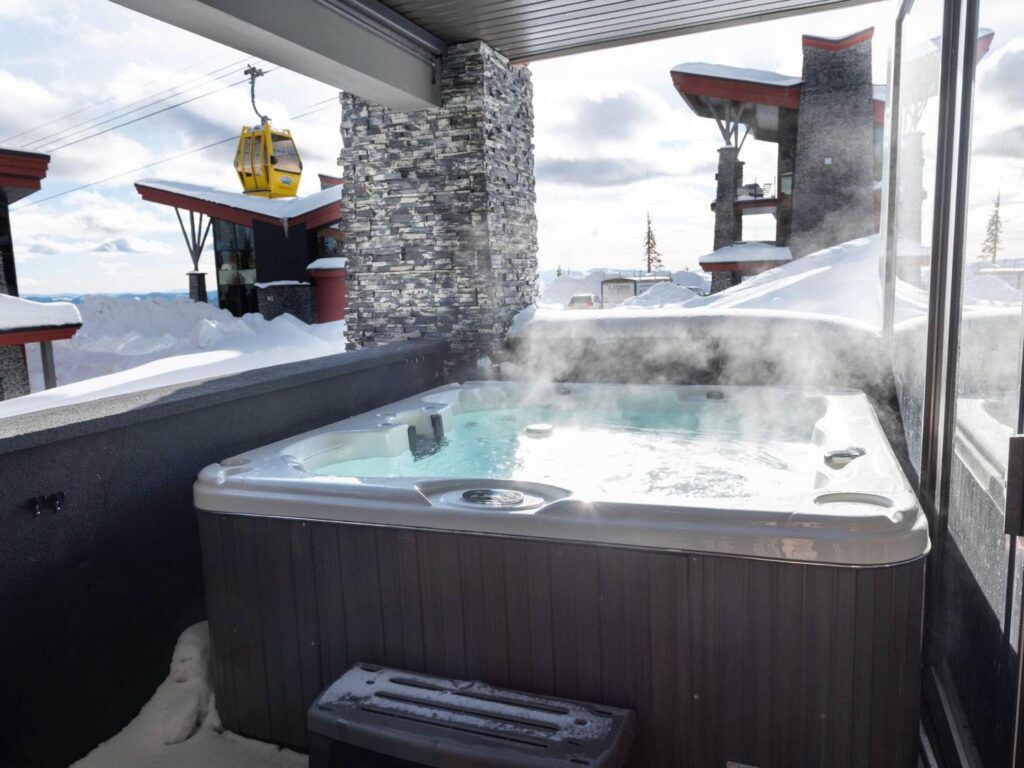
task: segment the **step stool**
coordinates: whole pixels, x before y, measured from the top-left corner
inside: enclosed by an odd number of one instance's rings
[[[635,732],[635,716],[630,710],[498,689],[479,682],[459,681],[358,663],[330,686],[314,702],[308,713],[310,768],[392,768],[422,766],[437,768],[620,768],[625,764]]]

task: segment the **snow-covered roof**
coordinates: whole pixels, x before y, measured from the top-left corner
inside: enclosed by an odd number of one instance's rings
[[[347,257],[323,257],[315,260],[306,266],[307,271],[313,270],[344,269],[347,265]]]
[[[32,301],[5,294],[0,294],[0,332],[54,327],[75,326],[82,324],[81,317],[76,306],[68,302],[55,302],[51,303]]]
[[[277,280],[279,281],[260,282],[256,282],[254,287],[264,289],[266,288],[281,287],[307,286],[311,284],[305,281],[291,280]]]
[[[783,75],[775,72],[707,63],[703,62],[692,62],[677,65],[673,67],[672,72],[683,74],[695,75],[784,87],[802,84],[802,78]]]
[[[788,246],[777,246],[767,243],[753,241],[755,242],[740,242],[719,249],[711,253],[700,257],[699,262],[703,264],[746,262],[780,262],[792,260],[792,254]]]
[[[265,198],[246,195],[240,192],[232,192],[202,185],[156,179],[145,179],[136,182],[137,186],[142,186],[158,190],[281,220],[288,220],[310,213],[340,200],[341,190],[339,186],[328,187],[310,195],[287,198]]]

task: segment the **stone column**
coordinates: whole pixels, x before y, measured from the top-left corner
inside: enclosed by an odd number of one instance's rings
[[[192,301],[199,303],[207,303],[208,297],[205,280],[206,274],[201,272],[193,271],[188,272],[189,282],[189,296]]]
[[[792,230],[790,245],[795,258],[875,231],[875,217],[873,183],[874,145],[874,118],[871,49],[871,29],[840,40],[803,36],[803,83],[801,87],[794,182]]]
[[[731,145],[719,149],[718,170],[716,174],[717,187],[716,191],[715,212],[714,251],[742,240],[742,215],[736,208],[738,189],[743,185],[743,162],[738,159],[739,148]],[[711,293],[716,293],[739,283],[740,275],[734,272],[716,272],[712,274]]]
[[[724,146],[718,150],[719,155],[718,170],[716,177],[717,185],[715,207],[714,251],[742,240],[742,215],[736,210],[737,192],[743,183],[743,162],[738,159],[739,148],[734,146]]]
[[[343,255],[348,259],[349,292],[346,318],[350,345],[363,346],[424,337],[448,339],[453,362],[466,363],[485,355],[494,356],[515,313],[534,299],[537,249],[534,183],[532,85],[527,68],[510,66],[505,58],[480,41],[450,47],[440,67],[441,108],[408,113],[391,111],[348,94],[342,96],[343,163],[346,167],[342,203]]]
[[[30,389],[25,349],[24,345],[0,346],[0,400],[8,399],[28,394]]]
[[[30,390],[25,348],[24,345],[0,346],[0,401],[27,394]],[[6,197],[0,187],[0,294],[17,295],[16,279],[13,273],[14,265],[13,245],[9,225]],[[11,269],[11,275],[6,271]]]

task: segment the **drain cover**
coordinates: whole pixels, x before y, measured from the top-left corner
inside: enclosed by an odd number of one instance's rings
[[[503,489],[474,489],[463,492],[462,499],[469,503],[492,506],[517,506],[523,503],[524,495],[519,491]]]

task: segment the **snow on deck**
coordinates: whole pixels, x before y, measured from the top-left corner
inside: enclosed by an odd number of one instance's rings
[[[37,354],[28,354],[29,370],[33,394],[0,402],[0,418],[142,390],[228,375],[254,369],[345,352],[345,321],[308,325],[286,313],[269,321],[256,313],[235,318],[231,313],[206,303],[196,303],[184,298],[158,298],[142,299],[90,296],[80,302],[82,327],[72,340],[53,342],[58,387],[42,391],[42,377]]]
[[[155,179],[143,179],[136,184],[175,194],[283,220],[304,215],[330,204],[341,200],[341,186],[331,186],[310,195],[288,198],[263,198],[201,185]]]
[[[80,324],[82,320],[77,308],[69,302],[55,302],[49,303],[32,301],[9,295],[0,293],[0,331],[10,331],[50,327],[60,327]]]
[[[779,73],[769,71],[700,62],[692,62],[676,65],[671,71],[677,73],[710,77],[784,87],[802,84],[802,78],[783,75]]]
[[[136,717],[114,736],[98,746],[86,756],[73,764],[74,768],[307,768],[308,757],[275,745],[248,739],[222,729],[213,698],[209,666],[211,662],[208,625],[204,622],[186,629],[180,637],[174,650],[168,675]]]
[[[752,241],[735,243],[700,257],[698,261],[702,264],[757,262],[786,262],[792,260],[792,254],[789,246],[777,246],[767,243]]]

